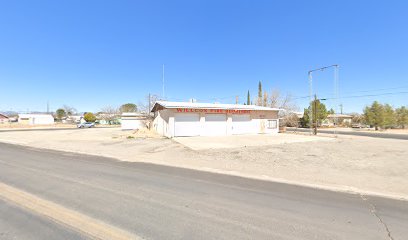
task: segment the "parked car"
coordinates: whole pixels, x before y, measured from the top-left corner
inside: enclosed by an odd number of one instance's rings
[[[95,126],[95,123],[93,122],[83,122],[85,123],[81,123],[77,124],[77,127],[80,128],[91,128]]]

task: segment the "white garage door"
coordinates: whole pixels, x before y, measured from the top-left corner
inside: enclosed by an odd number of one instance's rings
[[[255,133],[254,130],[254,125],[252,121],[251,120],[250,115],[232,115],[232,134],[242,134]]]
[[[200,135],[200,118],[199,114],[184,114],[178,113],[180,114],[175,114],[174,125],[174,136],[196,136]]]
[[[226,114],[207,114],[205,117],[205,127],[203,133],[205,135],[209,136],[226,135],[227,129],[227,119]]]

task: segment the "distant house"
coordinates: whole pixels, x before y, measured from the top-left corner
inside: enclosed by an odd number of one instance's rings
[[[335,126],[351,126],[353,116],[344,114],[329,114],[326,119],[322,122],[322,126],[330,127]],[[337,121],[337,125],[336,123]]]
[[[85,122],[85,121],[82,115],[71,115],[69,116],[64,119],[62,119],[62,122],[65,123],[77,123],[75,124],[80,123]]]
[[[101,112],[96,114],[96,118],[97,118],[96,122],[103,125],[113,125],[120,124],[121,120],[119,115],[117,114],[111,113],[107,113]]]
[[[9,117],[5,115],[0,113],[0,124],[9,122]]]
[[[147,127],[146,124],[147,116],[144,114],[132,112],[127,112],[129,113],[123,112],[121,118],[121,129],[124,130],[134,130],[143,128]]]
[[[18,121],[20,124],[35,125],[45,125],[54,124],[54,117],[50,114],[19,114],[18,117]]]

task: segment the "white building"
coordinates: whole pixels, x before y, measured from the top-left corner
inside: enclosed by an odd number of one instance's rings
[[[167,137],[194,136],[217,136],[228,135],[270,133],[278,133],[279,129],[279,123],[278,114],[281,109],[256,106],[252,105],[223,104],[201,103],[177,102],[157,101],[151,110],[154,114],[153,128],[160,134]]]
[[[351,126],[353,116],[344,114],[329,114],[326,119],[322,122],[322,126],[331,127],[336,126],[336,122],[338,126]]]
[[[146,127],[147,118],[145,114],[136,113],[132,112],[123,112],[121,118],[121,129],[124,130],[134,130],[144,128]]]
[[[35,125],[45,125],[54,124],[54,118],[52,115],[48,114],[19,114],[18,117],[18,122],[22,124]]]

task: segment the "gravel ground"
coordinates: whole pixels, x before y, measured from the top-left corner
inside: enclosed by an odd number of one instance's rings
[[[267,180],[279,181],[334,190],[347,191],[408,199],[408,141],[401,140],[343,136],[330,141],[284,142],[269,145],[214,149],[193,150],[173,140],[162,138],[153,133],[144,131],[137,132],[125,131],[115,128],[97,129],[74,129],[54,131],[30,131],[0,132],[0,141],[5,142],[43,148],[68,151],[112,157],[125,161],[139,161],[236,175]],[[295,140],[301,136],[292,134]],[[278,139],[279,135],[269,136]]]

